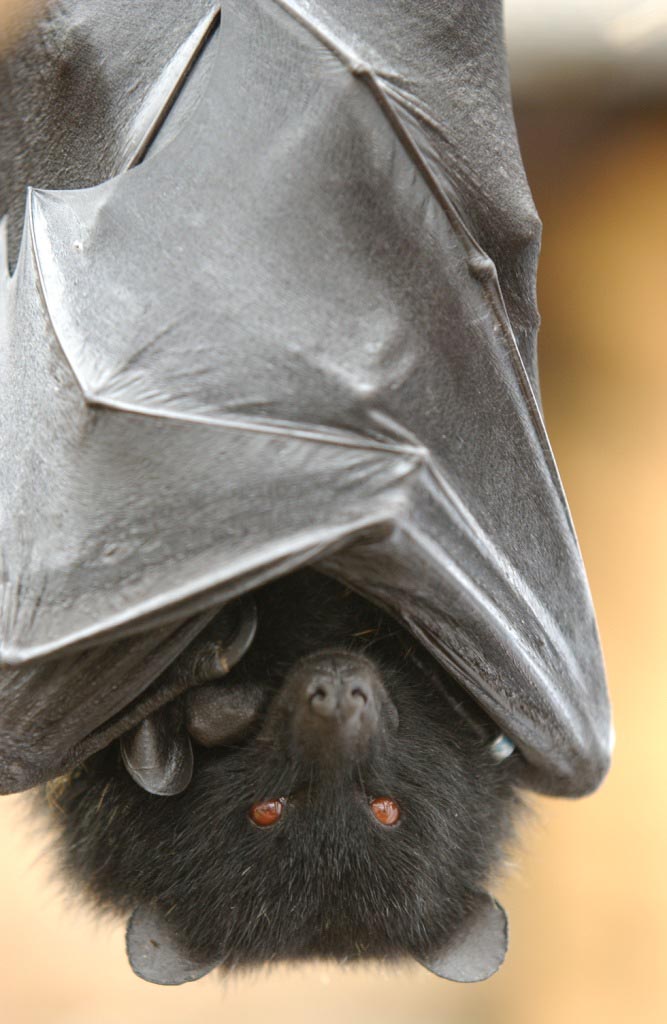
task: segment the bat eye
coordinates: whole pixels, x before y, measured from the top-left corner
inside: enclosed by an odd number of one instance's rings
[[[280,818],[283,812],[285,804],[285,798],[279,798],[266,801],[261,801],[253,804],[250,810],[250,819],[257,825],[261,827],[268,827],[274,825]]]
[[[393,799],[386,797],[379,797],[373,799],[370,803],[371,810],[377,820],[382,824],[388,826],[393,826],[397,824],[400,819],[401,814],[399,806]]]

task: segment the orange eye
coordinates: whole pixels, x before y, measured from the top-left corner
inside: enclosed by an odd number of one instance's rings
[[[285,803],[285,798],[279,798],[266,801],[261,801],[253,804],[250,810],[250,816],[252,821],[257,825],[261,827],[268,827],[275,824],[280,818],[283,812]]]
[[[401,814],[399,806],[393,799],[386,797],[380,797],[372,800],[370,804],[372,812],[378,821],[383,825],[392,826],[397,824],[400,818]]]

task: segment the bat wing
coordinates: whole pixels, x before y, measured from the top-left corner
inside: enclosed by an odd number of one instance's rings
[[[111,645],[128,645],[123,688],[128,702],[155,678],[143,665],[159,634],[181,650],[195,617],[274,576],[313,561],[397,615],[481,703],[523,751],[527,785],[550,792],[581,793],[597,785],[609,760],[609,716],[597,633],[583,566],[533,388],[534,217],[517,153],[506,87],[498,5],[477,4],[465,25],[444,3],[429,11],[393,0],[381,21],[350,1],[227,0],[208,78],[181,129],[143,164],[90,189],[29,192],[19,264],[0,284],[0,408],[2,503],[2,657],[7,666],[0,690],[13,695],[21,712],[4,719],[25,764],[35,755],[35,734],[19,724],[39,671],[41,708],[58,709],[71,682],[71,658],[85,655],[95,693],[108,686]],[[40,773],[47,774],[109,717],[102,700],[97,718],[68,706],[67,727]],[[3,755],[12,787],[23,784],[13,761]]]

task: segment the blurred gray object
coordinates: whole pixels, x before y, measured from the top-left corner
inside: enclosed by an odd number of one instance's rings
[[[227,0],[221,12],[206,0],[119,1],[60,0],[0,65],[0,207],[6,211],[7,269],[0,282],[0,530],[2,566],[0,713],[0,788],[23,789],[66,770],[138,721],[143,696],[160,705],[159,676],[223,603],[297,566],[312,562],[395,614],[481,704],[522,751],[526,786],[574,796],[596,787],[609,764],[610,724],[599,642],[581,558],[541,416],[537,387],[535,281],[540,228],[520,162],[511,110],[499,2],[385,2],[381,6],[346,0]]]

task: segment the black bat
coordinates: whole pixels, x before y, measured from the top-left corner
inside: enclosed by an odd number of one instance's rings
[[[181,901],[168,898],[205,858],[198,839],[180,852],[176,877],[167,885],[158,865],[100,885],[99,896],[133,912],[128,948],[134,968],[154,980],[186,980],[211,965],[321,952],[337,956],[414,954],[447,976],[482,977],[499,962],[505,917],[481,888],[502,846],[502,821],[518,784],[549,793],[579,795],[596,788],[609,764],[610,722],[598,639],[582,562],[541,417],[536,375],[534,279],[540,231],[518,154],[508,89],[499,3],[389,1],[379,8],[346,0],[240,0],[109,5],[103,16],[93,0],[60,0],[1,65],[1,202],[5,210],[6,270],[0,282],[0,454],[2,591],[0,785],[8,793],[66,774],[71,800],[91,827],[91,864],[104,820],[92,822],[84,779],[101,804],[140,823],[145,803],[182,836],[188,813],[210,813],[206,784],[239,756],[246,822],[283,843],[293,814],[289,771],[277,790],[267,784],[256,757],[283,697],[268,698],[266,671],[243,685],[206,682],[262,654],[268,665],[281,631],[262,626],[262,588],[257,623],[249,594],[309,564],[351,589],[417,644],[419,667],[397,685],[334,618],[312,649],[282,665],[291,717],[302,705],[289,687],[302,657],[351,657],[360,671],[366,707],[352,754],[340,755],[339,726],[328,733],[344,774],[388,745],[392,713],[411,721],[413,687],[459,688],[456,719],[467,759],[495,768],[484,796],[462,789],[460,806],[476,822],[479,803],[490,807],[489,846],[444,918],[425,928],[434,888],[415,893],[401,948],[377,924],[392,904],[379,879],[360,882],[376,917],[352,914],[348,892],[330,923],[315,914],[320,942],[298,949],[275,930],[232,951],[211,929],[198,932]],[[448,737],[419,746],[414,725],[405,732],[427,794],[449,774]],[[258,803],[281,816],[267,833],[247,816]],[[490,747],[498,735],[518,752],[500,769]],[[270,915],[259,886],[241,905]],[[283,907],[298,909],[298,861]],[[284,635],[297,651],[294,625],[311,609],[300,606]],[[384,838],[409,837],[409,813]],[[483,720],[484,743],[466,721]],[[347,661],[330,672],[342,687]],[[281,747],[288,764],[301,743]],[[311,660],[308,687],[321,673]]]
[[[316,956],[348,961],[376,958],[391,961],[409,954],[442,978],[472,982],[492,975],[504,958],[507,940],[506,914],[485,889],[511,835],[519,803],[512,745],[409,634],[379,609],[325,576],[303,569],[263,588],[255,596],[256,615],[241,614],[236,644],[225,649],[224,682],[200,682],[216,670],[216,640],[222,624],[214,621],[172,669],[191,677],[188,690],[67,776],[46,787],[42,798],[57,833],[64,872],[95,901],[128,916],[127,947],[132,968],[145,980],[169,985],[194,980],[216,967],[230,969]],[[253,643],[234,667],[229,663],[241,650],[240,636]]]

